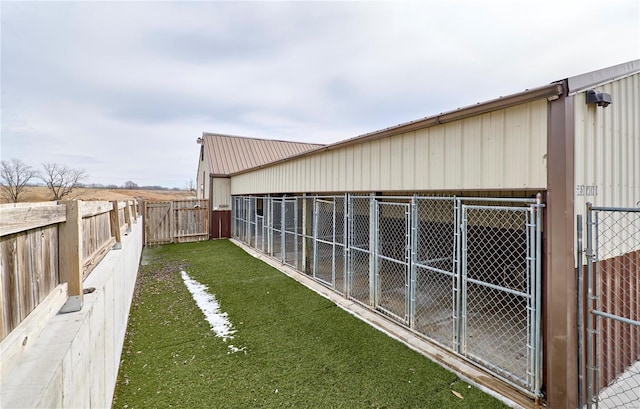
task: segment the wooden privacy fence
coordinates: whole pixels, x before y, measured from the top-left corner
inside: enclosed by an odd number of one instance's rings
[[[69,300],[62,309],[68,311],[79,310],[82,306],[82,282],[111,249],[120,248],[122,236],[131,230],[131,224],[137,222],[138,208],[136,201],[86,201],[72,201],[11,204],[0,205],[0,248],[1,268],[0,291],[0,341],[19,325],[60,283],[67,283]]]
[[[208,240],[209,236],[208,205],[206,199],[195,199],[193,200],[159,201],[144,201],[144,208],[145,238],[145,245],[149,245]]]

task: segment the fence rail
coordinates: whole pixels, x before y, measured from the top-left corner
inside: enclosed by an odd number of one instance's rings
[[[68,295],[74,299],[66,308],[82,308],[82,282],[112,248],[118,248],[122,235],[130,231],[131,223],[137,222],[138,208],[136,201],[104,202],[65,201],[55,202],[8,204],[0,205],[0,255],[2,259],[0,286],[0,341],[16,328],[60,283],[67,283]]]

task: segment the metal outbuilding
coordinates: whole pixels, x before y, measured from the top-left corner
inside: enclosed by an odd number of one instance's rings
[[[210,219],[210,233],[212,238],[230,237],[230,222],[231,206],[230,179],[229,175],[246,169],[253,168],[324,146],[319,144],[252,138],[204,132],[202,136],[196,141],[201,144],[197,175],[197,198],[209,199]]]
[[[417,120],[225,174],[233,201],[232,236],[309,275],[340,294],[371,309],[475,365],[535,403],[544,402],[552,408],[574,408],[603,399],[604,386],[617,380],[640,356],[640,186],[640,59],[500,98]],[[605,230],[600,230],[608,219],[615,221]],[[616,364],[600,365],[609,359]]]

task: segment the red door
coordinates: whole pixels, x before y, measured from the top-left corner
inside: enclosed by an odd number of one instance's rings
[[[211,217],[211,223],[210,236],[212,239],[225,238],[231,238],[231,210],[217,210],[212,212]]]

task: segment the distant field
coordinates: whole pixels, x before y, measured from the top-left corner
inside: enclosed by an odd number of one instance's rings
[[[70,199],[89,200],[123,200],[132,199],[155,200],[174,200],[195,198],[195,193],[187,191],[159,190],[139,190],[117,189],[97,189],[79,188],[73,190],[69,196],[65,196],[64,200]],[[26,187],[19,197],[19,202],[36,202],[49,201],[53,198],[51,192],[45,187]],[[9,203],[5,198],[0,197],[0,203]]]

